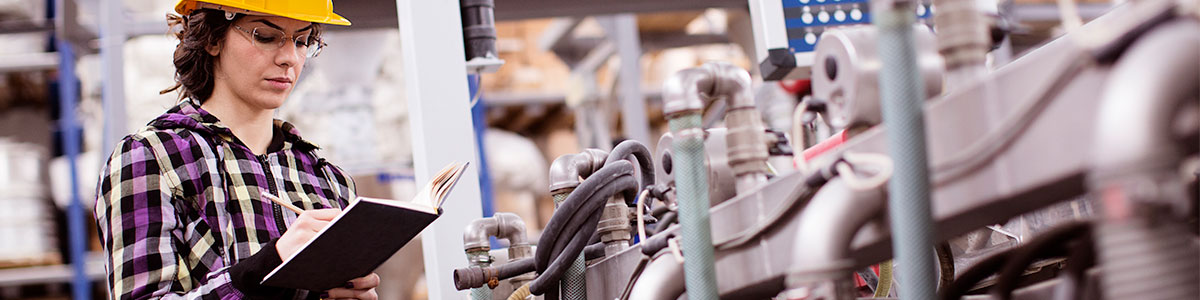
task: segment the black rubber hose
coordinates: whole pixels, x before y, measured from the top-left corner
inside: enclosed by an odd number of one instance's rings
[[[636,186],[636,180],[631,175],[626,175],[613,180],[614,184],[606,184],[598,191],[582,201],[583,205],[579,211],[566,213],[570,218],[560,233],[547,239],[547,235],[543,234],[543,239],[539,241],[539,245],[551,245],[548,259],[539,258],[539,263],[547,263],[552,259],[558,257],[559,253],[570,243],[579,238],[585,238],[580,241],[584,245],[594,244],[600,241],[596,228],[598,224],[600,215],[609,198],[618,192],[625,191],[627,196],[633,194],[633,190]],[[574,251],[577,256],[579,251]],[[555,221],[552,216],[551,222]],[[569,196],[567,201],[571,201]]]
[[[642,253],[646,256],[652,256],[668,246],[668,243],[670,239],[675,237],[675,233],[671,233],[669,234],[655,235],[647,238],[646,240],[641,243],[641,249]]]
[[[1073,241],[1084,240],[1090,240],[1091,224],[1084,222],[1074,222],[1061,225],[1039,235],[1022,246],[1014,250],[1014,253],[997,276],[996,283],[991,289],[991,294],[1001,300],[1011,299],[1012,293],[1019,285],[1021,277],[1030,264],[1039,259],[1068,256]]]
[[[670,227],[670,225],[676,222],[678,217],[677,213],[673,212],[668,212],[657,222],[654,225],[653,229],[646,229],[650,235],[655,235],[665,230]]]
[[[993,274],[997,274],[996,284],[990,289],[993,295],[1000,299],[1005,299],[1003,295],[1010,295],[1029,263],[1039,258],[1062,256],[1066,254],[1068,247],[1066,242],[1077,240],[1081,238],[1086,239],[1090,236],[1090,224],[1085,222],[1076,222],[1062,225],[1050,230],[1027,242],[1022,246],[999,253],[982,260],[963,273],[951,284],[942,289],[940,298],[944,300],[959,299],[980,282]],[[1085,260],[1078,263],[1087,265]],[[1085,269],[1090,266],[1083,266]]]
[[[1004,251],[988,257],[978,262],[959,276],[953,283],[942,288],[940,294],[942,300],[955,300],[959,299],[974,287],[978,283],[995,273],[999,268],[1003,267],[1005,262],[1009,259],[1012,251]]]
[[[463,290],[485,286],[490,279],[490,275],[496,276],[497,281],[509,279],[535,270],[535,260],[530,258],[516,260],[499,266],[461,268],[454,270],[453,275],[456,289]]]
[[[605,255],[605,243],[594,243],[596,244],[591,244],[585,247],[584,252],[585,260],[591,260],[604,257]]]
[[[565,224],[574,212],[578,211],[584,203],[579,201],[567,201],[580,197],[589,198],[601,185],[615,178],[632,174],[632,167],[629,163],[625,163],[625,167],[614,165],[602,168],[574,189],[555,211],[545,228],[538,242],[539,247],[535,255],[539,272],[543,271],[549,262],[549,253],[546,246],[551,242],[557,240],[562,233],[567,232],[573,234],[573,232],[567,231]]]
[[[588,245],[590,245],[598,243],[602,240],[601,239],[599,232],[595,232],[589,237],[588,241]]]
[[[1070,248],[1065,270],[1071,281],[1075,284],[1068,290],[1064,291],[1068,294],[1062,295],[1061,299],[1083,300],[1086,294],[1087,279],[1087,270],[1097,264],[1097,255],[1093,236],[1089,234],[1078,240],[1071,242]]]
[[[544,255],[545,259],[551,263],[544,269],[539,271],[539,275],[530,285],[530,291],[536,294],[544,293],[547,288],[557,282],[565,271],[587,244],[587,240],[590,235],[589,232],[594,232],[598,226],[600,211],[608,198],[622,189],[633,191],[636,186],[636,179],[631,176],[626,176],[614,180],[614,184],[603,187],[600,193],[594,194],[589,203],[597,203],[601,205],[585,205],[583,209],[592,211],[583,222],[578,230],[572,230],[577,233],[568,241],[562,239],[546,244],[553,245],[548,254],[542,254],[544,247],[538,247],[538,254]],[[539,257],[539,262],[543,259]]]
[[[625,140],[614,147],[607,157],[604,165],[606,166],[616,161],[623,160],[630,160],[629,156],[633,156],[633,162],[637,163],[642,179],[638,188],[639,190],[644,186],[655,186],[654,167],[651,154],[647,146],[635,140]],[[631,207],[634,202],[627,202]]]
[[[538,263],[538,270],[539,274],[545,273],[557,263],[561,254],[574,244],[578,244],[582,247],[590,244],[590,238],[594,233],[599,221],[599,215],[608,197],[589,197],[579,209],[577,213],[562,226],[564,230],[557,236],[551,236],[543,235],[544,239],[539,241],[539,248],[535,253]],[[602,189],[613,190],[615,185],[602,186]],[[572,252],[577,256],[583,249],[579,249]],[[637,181],[630,176],[620,177],[635,181]]]
[[[653,208],[650,213],[651,216],[661,219],[662,215],[666,213],[671,211],[670,208],[664,205],[665,206],[658,206]]]
[[[598,224],[601,211],[609,198],[619,193],[623,193],[627,200],[636,197],[637,180],[632,177],[633,165],[627,161],[616,161],[602,168],[593,174],[571,193],[551,218],[547,225],[535,254],[539,276],[529,286],[534,294],[543,294],[549,284],[558,280],[569,265],[582,251],[588,240],[595,231]]]

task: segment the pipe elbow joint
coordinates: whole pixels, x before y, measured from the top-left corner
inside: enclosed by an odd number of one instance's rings
[[[751,88],[752,82],[750,75],[747,71],[728,62],[709,62],[703,66],[708,69],[714,77],[710,95],[722,95],[728,97],[728,104],[731,109],[748,108],[754,108],[755,104],[754,105]]]
[[[489,237],[497,235],[497,222],[495,218],[480,218],[472,221],[466,228],[463,235],[464,250],[469,251],[480,249],[484,251],[490,250],[490,244]]]
[[[519,216],[513,213],[499,212],[494,214],[492,218],[495,219],[497,229],[496,236],[499,238],[507,239],[510,243],[510,247],[521,246],[525,246],[529,245],[526,234],[526,224]]]
[[[669,118],[679,115],[692,112],[698,112],[704,109],[705,104],[702,98],[711,92],[713,82],[713,78],[711,70],[707,68],[698,67],[686,69],[676,73],[667,79],[663,84],[664,114]]]
[[[553,161],[550,168],[549,177],[550,184],[549,189],[552,194],[560,191],[577,187],[580,183],[579,178],[586,177],[603,166],[609,152],[597,149],[588,149],[580,153],[574,154],[568,154],[560,156]]]
[[[848,261],[853,239],[862,227],[871,221],[883,216],[886,203],[885,185],[869,190],[856,190],[849,187],[841,179],[835,178],[823,186],[813,197],[808,206],[800,213],[796,243],[801,246],[795,248],[792,264],[794,268],[792,274],[839,272],[854,265]]]

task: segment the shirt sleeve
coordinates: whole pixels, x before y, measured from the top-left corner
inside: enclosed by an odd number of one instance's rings
[[[186,247],[181,238],[186,224],[182,224],[173,202],[172,184],[148,143],[130,137],[121,142],[102,172],[98,188],[95,212],[100,237],[106,252],[107,281],[111,299],[227,299],[258,298],[266,293],[280,295],[280,289],[262,287],[258,285],[264,267],[268,271],[280,263],[273,242],[266,244],[258,253],[231,266],[222,267],[205,274],[188,274],[188,268],[181,263],[184,254],[177,251],[177,247]],[[181,280],[190,276],[197,280]]]

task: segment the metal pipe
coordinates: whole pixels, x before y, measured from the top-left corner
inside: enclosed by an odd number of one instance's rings
[[[666,80],[663,89],[664,109],[673,137],[672,169],[676,179],[676,191],[681,232],[687,238],[683,239],[685,266],[689,270],[685,278],[689,299],[712,300],[718,299],[709,211],[708,178],[701,114],[704,107],[701,97],[712,94],[715,77],[709,68],[690,68],[677,73]]]
[[[938,12],[934,17],[938,48],[945,60],[946,68],[946,80],[947,90],[957,90],[982,77],[987,71],[985,66],[986,56],[991,46],[991,38],[986,20],[976,1],[970,0],[933,0]]]
[[[483,248],[490,248],[489,238],[494,236],[500,239],[507,239],[512,247],[529,246],[529,242],[526,236],[526,226],[522,219],[516,214],[504,212],[499,212],[490,217],[477,219],[471,222],[463,233],[464,249]],[[519,254],[516,256],[511,256],[511,259],[518,259],[526,257]]]
[[[917,62],[912,34],[914,19],[912,0],[877,0],[871,2],[872,24],[879,28],[879,57],[883,64],[880,76],[880,98],[884,125],[887,130],[887,147],[895,165],[895,174],[889,182],[889,212],[895,257],[901,266],[898,271],[904,297],[911,299],[935,299],[937,283],[935,272],[932,215],[923,105],[925,99],[922,76]]]
[[[510,245],[508,249],[510,260],[515,260],[532,257],[532,251],[531,246],[526,236],[526,225],[518,215],[511,213],[499,212],[490,217],[477,219],[471,222],[465,230],[463,236],[464,249],[467,254],[470,265],[474,267],[489,267],[493,261],[488,252],[490,248],[490,236],[508,240]],[[492,299],[492,294],[490,288],[480,288],[471,289],[472,298],[477,300]],[[524,274],[512,279],[514,286],[519,286],[525,282],[532,279],[532,274]]]
[[[1096,128],[1095,169],[1104,177],[1117,177],[1125,173],[1136,173],[1176,166],[1183,155],[1181,147],[1171,146],[1176,144],[1171,121],[1186,100],[1194,100],[1197,96],[1197,67],[1200,63],[1200,56],[1195,55],[1200,49],[1200,29],[1194,21],[1172,23],[1150,33],[1129,49],[1116,65],[1100,107],[1099,123]]]
[[[60,57],[58,75],[58,96],[60,113],[59,124],[62,135],[63,150],[70,170],[70,200],[67,210],[68,239],[72,276],[71,285],[72,299],[91,299],[91,283],[85,271],[87,260],[85,256],[87,245],[87,232],[86,217],[78,188],[79,170],[77,160],[81,147],[80,142],[80,127],[77,120],[75,107],[79,97],[78,80],[75,74],[76,58],[71,44],[65,38],[66,34],[60,34],[54,41]],[[68,22],[66,1],[57,1],[55,6],[57,23]],[[124,122],[124,120],[110,120],[106,122]]]
[[[786,279],[788,289],[785,293],[798,292],[802,289],[805,294],[824,293],[830,299],[853,299],[858,295],[853,291],[838,287],[852,287],[851,275],[853,271],[854,263],[850,256],[850,248],[853,237],[865,224],[882,216],[886,198],[882,187],[870,190],[857,190],[849,188],[841,178],[834,178],[820,189],[798,217],[797,232],[793,249],[792,269]]]
[[[599,149],[588,149],[580,153],[563,155],[553,160],[549,173],[550,191],[553,195],[556,207],[563,202],[574,189],[580,185],[580,178],[585,178],[601,168],[605,163],[609,152]],[[578,295],[586,295],[586,284],[585,275],[586,269],[584,255],[580,254],[565,272],[559,286],[570,299]]]
[[[613,255],[629,248],[629,242],[632,238],[632,227],[630,224],[630,209],[622,195],[617,195],[609,198],[603,209],[597,229],[601,240],[605,245],[605,256]]]
[[[477,249],[475,250],[468,250],[466,254],[468,259],[469,265],[473,267],[485,268],[489,268],[492,262],[492,258],[489,254],[489,250],[481,250]],[[472,300],[488,300],[493,298],[493,295],[491,287],[485,287],[481,286],[470,289],[470,295]]]
[[[1188,213],[1196,203],[1190,201],[1177,169],[1187,150],[1173,134],[1172,123],[1189,101],[1200,99],[1200,68],[1200,55],[1200,22],[1185,20],[1161,25],[1143,36],[1124,53],[1114,67],[1102,100],[1095,135],[1096,141],[1091,190],[1103,199],[1103,221],[1098,228],[1097,241],[1102,269],[1103,292],[1106,299],[1186,299],[1200,294],[1200,274],[1195,269],[1200,263],[1200,257],[1187,224]]]
[[[486,285],[498,284],[499,281],[515,277],[521,274],[531,272],[536,269],[534,258],[524,258],[526,259],[511,260],[507,263],[499,266],[478,267],[478,266],[456,269],[453,272],[453,277],[455,288],[459,290],[482,287]]]
[[[642,272],[634,283],[629,294],[629,300],[672,300],[677,299],[682,295],[685,290],[684,277],[684,266],[674,255],[668,254],[664,254],[651,261]]]
[[[726,100],[728,108],[725,113],[725,123],[728,129],[726,143],[729,163],[736,178],[736,190],[740,194],[766,182],[768,152],[764,137],[765,127],[762,123],[762,118],[754,103],[751,78],[747,71],[731,64],[722,62],[711,62],[703,66],[711,71],[714,81],[707,95],[717,97],[722,97]]]
[[[566,189],[572,189],[576,187],[580,184],[580,178],[585,178],[603,166],[608,156],[608,152],[603,150],[595,149],[588,149],[583,152],[576,154],[569,154],[560,156],[552,162],[549,172],[550,193],[558,193]]]

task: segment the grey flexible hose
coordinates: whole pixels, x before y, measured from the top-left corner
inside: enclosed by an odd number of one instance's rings
[[[573,298],[573,296],[580,295],[586,296],[586,282],[585,273],[586,271],[585,260],[582,253],[575,259],[571,265],[565,272],[560,282],[561,293],[568,299],[586,299],[584,298]],[[554,194],[554,203],[559,204],[564,201],[570,193],[569,191],[564,193]]]
[[[692,130],[702,133],[700,113],[689,113],[669,120],[669,126],[676,137],[673,147],[673,159],[676,179],[679,219],[683,249],[686,287],[689,299],[708,300],[718,299],[719,295],[715,284],[716,278],[709,211],[708,180],[703,136],[699,134],[680,134]]]
[[[921,75],[918,68],[912,36],[912,26],[914,19],[912,2],[908,0],[872,1],[873,22],[879,29],[879,55],[883,64],[880,76],[880,95],[883,123],[888,132],[887,137],[889,154],[895,163],[895,172],[889,183],[889,195],[888,210],[897,262],[902,294],[907,299],[934,299],[936,295],[936,284],[933,237],[923,105],[925,97]]]

